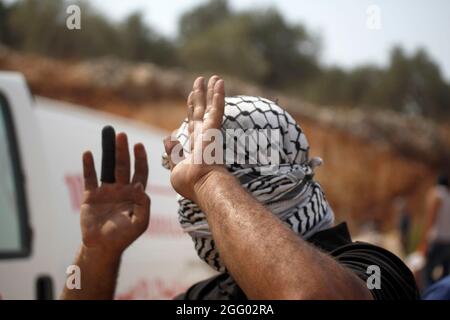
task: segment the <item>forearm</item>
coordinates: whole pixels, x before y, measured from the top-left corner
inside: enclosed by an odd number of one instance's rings
[[[370,298],[370,293],[362,287],[359,279],[337,263],[334,259],[320,252],[307,243],[289,229],[241,187],[238,181],[225,171],[215,171],[203,180],[196,189],[197,201],[206,215],[221,256],[230,272],[250,299],[327,299],[346,298],[350,299],[365,298]]]
[[[69,289],[66,284],[64,288],[61,299],[68,300],[91,300],[95,299],[100,300],[106,300],[113,299],[114,295],[120,262],[120,254],[112,254],[100,249],[92,248],[88,248],[82,245],[76,259],[74,264],[80,268],[81,282],[81,289]]]

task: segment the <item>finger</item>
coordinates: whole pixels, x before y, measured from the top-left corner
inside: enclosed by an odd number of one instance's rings
[[[187,102],[187,108],[188,106],[187,115],[188,125],[188,129],[189,135],[192,131],[193,127],[193,119],[194,103],[193,99],[194,95],[194,93],[195,92],[191,91],[188,97]]]
[[[164,144],[165,151],[169,162],[169,167],[171,171],[178,163],[184,159],[184,154],[183,149],[180,142],[174,137],[172,136],[168,136],[163,140]]]
[[[173,160],[172,159],[171,152],[176,143],[176,141],[172,141],[172,140],[171,136],[168,136],[163,139],[163,142],[165,150],[166,158],[168,162],[168,167],[171,171],[174,166]]]
[[[188,125],[189,150],[192,150],[193,146],[193,141],[194,123],[193,119],[194,107],[194,93],[192,90],[188,97],[187,102],[188,109],[187,113]]]
[[[193,112],[193,116],[194,126],[196,121],[202,121],[203,119],[204,114],[206,106],[205,84],[204,79],[203,77],[199,77],[195,80],[193,88],[194,93],[193,96],[194,109]]]
[[[208,128],[220,129],[222,123],[224,111],[225,103],[225,94],[224,81],[220,79],[216,83],[214,89],[213,101],[210,109],[205,120]]]
[[[190,137],[190,148],[192,154],[197,154],[197,156],[193,156],[199,161],[200,161],[199,155],[201,154],[201,149],[196,148],[197,143],[201,140],[202,135],[202,131],[203,119],[206,107],[206,100],[205,83],[203,77],[198,77],[194,83],[194,92],[193,99],[194,103],[193,120],[193,131]]]
[[[216,74],[209,79],[207,89],[206,108],[206,112],[208,112],[208,108],[212,103],[214,92],[214,88],[215,84],[219,78]]]
[[[141,183],[145,189],[147,185],[148,175],[148,164],[146,151],[144,146],[140,143],[139,143],[134,146],[134,156],[135,160],[134,173],[132,181],[132,184]]]
[[[113,126],[105,126],[102,130],[102,154],[101,177],[101,181],[105,183],[115,183],[114,169],[115,171],[115,148],[116,150],[115,141],[116,137],[115,136],[115,132]]]
[[[130,157],[129,152],[127,135],[124,133],[119,133],[116,137],[116,159],[115,174],[115,178],[117,183],[125,184],[129,184],[130,180]]]
[[[83,165],[84,189],[87,191],[96,189],[98,186],[97,176],[96,174],[94,162],[92,153],[89,151],[85,152],[84,152],[82,157]]]
[[[142,231],[147,230],[150,214],[150,206],[151,200],[145,192],[142,184],[138,183],[133,186],[134,209],[133,212],[134,213],[132,219],[133,219],[133,223],[137,224]]]

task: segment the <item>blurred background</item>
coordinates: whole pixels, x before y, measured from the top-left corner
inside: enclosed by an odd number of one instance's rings
[[[318,170],[318,179],[323,186],[339,221],[347,220],[353,232],[379,242],[397,252],[410,253],[418,243],[422,225],[426,192],[435,182],[437,172],[448,169],[450,156],[450,44],[448,40],[450,3],[446,1],[349,1],[329,2],[293,1],[211,0],[122,1],[0,0],[0,70],[20,71],[25,75],[33,94],[78,104],[127,117],[167,130],[174,130],[184,117],[185,98],[196,75],[208,76],[215,73],[225,76],[228,95],[242,94],[257,95],[275,99],[295,117],[305,131],[312,147],[311,155],[324,158],[324,166]],[[399,250],[399,218],[406,214],[412,218],[412,225],[406,246]],[[69,29],[66,24],[69,14],[65,11],[71,3],[81,8],[81,29]]]

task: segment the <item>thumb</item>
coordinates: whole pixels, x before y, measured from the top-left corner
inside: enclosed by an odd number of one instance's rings
[[[184,155],[183,149],[180,142],[174,137],[172,136],[166,136],[163,141],[165,150],[165,154],[163,157],[163,166],[171,170],[180,162],[185,158]]]
[[[139,206],[144,206],[149,204],[149,200],[150,200],[148,196],[145,192],[143,186],[141,182],[139,182],[133,185],[133,195],[134,203]]]
[[[133,187],[134,209],[134,213],[133,218],[135,219],[134,223],[135,222],[141,225],[143,224],[146,229],[149,220],[150,212],[150,206],[151,202],[149,196],[145,192],[142,183],[138,182]]]

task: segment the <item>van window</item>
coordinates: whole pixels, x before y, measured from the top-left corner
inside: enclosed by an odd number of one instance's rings
[[[5,257],[24,256],[28,250],[26,215],[23,190],[20,167],[12,121],[6,100],[0,94],[0,194],[0,257]]]

